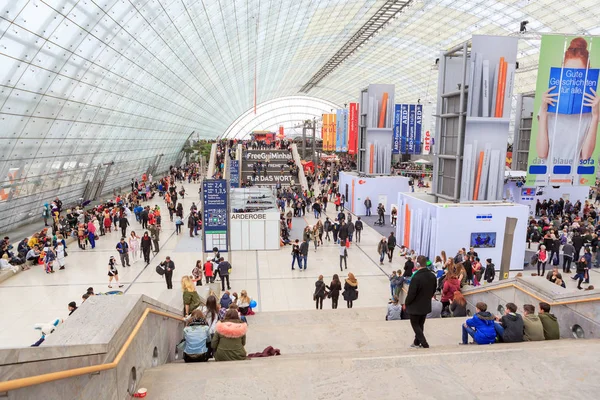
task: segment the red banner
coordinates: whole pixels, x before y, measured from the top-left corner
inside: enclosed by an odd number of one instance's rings
[[[349,103],[348,134],[348,154],[352,155],[357,154],[358,126],[358,117],[359,113],[358,107],[359,107],[358,103]]]

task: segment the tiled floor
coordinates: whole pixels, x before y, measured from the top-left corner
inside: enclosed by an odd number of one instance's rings
[[[96,249],[78,250],[76,243],[69,245],[66,270],[46,275],[40,266],[18,274],[0,284],[0,302],[2,309],[0,316],[0,347],[28,346],[39,338],[39,333],[33,329],[33,324],[47,322],[55,318],[68,318],[67,304],[71,301],[80,304],[82,295],[90,285],[100,292],[108,292],[107,263],[110,255],[118,256],[115,248],[121,233],[113,232],[98,239]],[[231,284],[234,291],[246,290],[258,302],[258,311],[278,311],[311,309],[315,306],[312,297],[315,282],[319,274],[323,274],[328,284],[334,273],[340,273],[341,280],[348,274],[339,272],[339,258],[337,246],[326,243],[316,251],[311,247],[307,271],[291,270],[290,246],[277,251],[242,251],[233,253]],[[175,235],[174,224],[168,221],[168,213],[161,234],[161,250],[148,267],[141,261],[134,262],[130,268],[119,267],[119,274],[125,293],[143,293],[179,308],[181,304],[181,293],[179,282],[183,275],[190,274],[196,260],[201,258],[199,238],[190,239],[185,228],[182,235]],[[384,273],[401,267],[401,261],[397,260],[380,268],[377,261],[376,245],[380,235],[367,226],[360,245],[353,244],[348,253],[348,270],[356,274],[359,284],[359,298],[355,303],[355,307],[369,307],[385,305],[389,297],[388,279]],[[155,273],[155,266],[169,254],[177,266],[173,275],[174,290],[167,290],[163,278]],[[313,216],[307,214],[306,218],[294,218],[294,233],[302,231],[297,227],[315,223]],[[192,202],[199,199],[194,195],[183,200],[184,210],[188,211]],[[134,219],[131,226],[138,234],[143,233],[140,225]],[[197,185],[185,185],[189,193],[197,193]],[[159,198],[153,204],[157,204],[166,211],[163,200]],[[331,307],[327,301],[325,307]]]
[[[121,233],[114,232],[100,238],[95,250],[80,251],[74,243],[69,246],[69,255],[66,260],[66,270],[49,275],[45,274],[41,266],[20,273],[0,284],[0,302],[2,309],[0,316],[0,347],[28,346],[39,338],[39,333],[33,329],[33,325],[68,316],[67,304],[71,301],[81,302],[81,296],[90,285],[98,292],[108,291],[107,264],[110,255],[118,256],[115,248]],[[291,270],[290,246],[277,251],[245,251],[233,252],[231,284],[234,291],[245,289],[258,304],[258,312],[313,309],[312,295],[318,275],[323,274],[327,284],[337,272],[343,280],[347,275],[346,271],[340,273],[338,246],[327,242],[315,252],[312,246],[308,259],[307,271]],[[134,262],[130,268],[119,267],[119,274],[125,293],[143,293],[177,308],[181,307],[181,292],[179,282],[183,275],[190,274],[196,260],[201,259],[201,243],[199,238],[190,238],[184,228],[182,235],[175,235],[174,226],[166,217],[161,235],[161,250],[148,267],[141,261]],[[380,234],[366,225],[360,244],[353,243],[348,252],[348,270],[356,275],[359,283],[359,299],[355,302],[354,307],[378,307],[386,304],[390,296],[387,274],[402,267],[405,259],[397,257],[390,263],[380,266],[376,249]],[[173,275],[174,290],[167,290],[163,278],[156,274],[154,267],[169,254],[177,266]],[[306,224],[313,225],[316,221],[311,213],[304,218],[294,218],[293,238],[300,237],[302,229]],[[197,202],[198,196],[194,195],[183,200],[184,210],[188,211],[192,201]],[[143,233],[140,225],[133,219],[132,228],[139,233]],[[189,193],[197,193],[197,185],[185,185]],[[566,279],[569,290],[576,291],[573,281]],[[328,216],[332,218],[336,212],[330,207]],[[155,203],[164,206],[163,200],[159,198]],[[592,283],[599,274],[594,271]],[[331,308],[327,299],[324,307]]]

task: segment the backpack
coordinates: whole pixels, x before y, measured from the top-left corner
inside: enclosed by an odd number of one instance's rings
[[[160,275],[161,275],[161,276],[165,274],[165,269],[162,265],[158,265],[156,268],[156,272]]]

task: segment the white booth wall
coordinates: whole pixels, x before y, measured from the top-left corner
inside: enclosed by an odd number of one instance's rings
[[[528,189],[525,187],[517,187],[516,182],[510,181],[504,185],[505,198],[509,201],[527,206],[529,207],[529,216],[535,216],[535,206],[538,199],[542,202],[551,199],[556,200],[562,198],[571,202],[574,203],[579,200],[583,204],[589,197],[589,186],[561,186],[556,188],[552,186],[547,186],[543,187],[541,195],[523,195],[523,189]],[[539,191],[538,188],[534,188],[536,193]]]
[[[231,213],[229,230],[231,249],[235,251],[244,250],[278,250],[280,247],[280,214],[276,211],[264,211],[266,212],[243,213]]]
[[[340,172],[339,177],[339,189],[341,194],[346,195],[346,184],[348,196],[345,207],[354,214],[358,216],[362,216],[366,215],[366,210],[363,203],[368,196],[372,203],[372,214],[376,214],[377,206],[380,202],[384,204],[386,211],[386,215],[389,215],[392,204],[396,204],[399,192],[408,192],[411,190],[409,184],[410,179],[406,177],[396,176],[359,177],[357,173],[349,172]]]
[[[460,248],[469,248],[471,240],[471,233],[484,232],[496,232],[496,246],[492,248],[475,248],[483,264],[490,257],[499,271],[504,241],[505,225],[507,217],[517,218],[517,225],[515,230],[510,265],[510,270],[523,270],[526,245],[526,231],[528,216],[528,207],[518,204],[511,203],[461,204],[436,204],[408,193],[398,193],[399,215],[397,229],[398,244],[404,244],[418,253],[427,255],[432,261],[444,250],[448,257],[453,257]],[[405,236],[406,230],[406,206],[410,212],[409,234]]]

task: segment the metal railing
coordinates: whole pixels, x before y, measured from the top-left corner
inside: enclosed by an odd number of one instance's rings
[[[141,328],[147,317],[150,313],[177,320],[183,321],[182,317],[169,313],[153,309],[148,307],[144,311],[134,328],[112,362],[54,372],[23,378],[14,379],[0,383],[0,392],[6,392],[46,383],[79,376],[96,373],[116,368],[130,346],[133,340]]]

